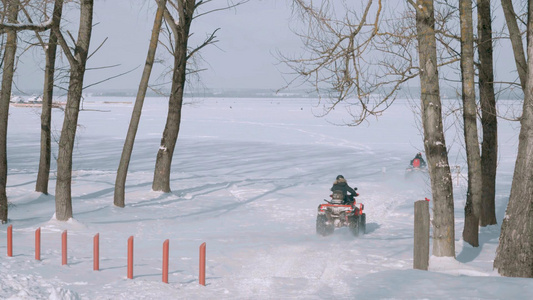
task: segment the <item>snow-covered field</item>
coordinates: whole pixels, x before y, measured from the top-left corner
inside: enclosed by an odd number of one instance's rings
[[[404,169],[416,152],[423,150],[420,134],[408,101],[398,101],[380,118],[356,127],[335,126],[347,116],[339,111],[326,119],[313,117],[314,99],[189,99],[183,111],[182,126],[174,157],[171,180],[172,193],[151,192],[153,167],[166,117],[167,101],[163,98],[147,98],[134,150],[126,187],[126,208],[113,207],[113,194],[115,175],[132,109],[131,98],[107,98],[87,97],[80,115],[73,169],[73,199],[74,219],[64,223],[53,220],[55,173],[51,177],[49,197],[34,192],[38,164],[40,119],[38,108],[10,107],[8,140],[8,168],[9,224],[0,225],[0,298],[5,299],[430,299],[524,299],[533,294],[533,280],[501,277],[491,268],[499,236],[499,225],[480,229],[480,247],[473,248],[461,240],[466,187],[464,157],[453,126],[447,133],[451,165],[461,166],[460,173],[455,173],[456,260],[431,258],[429,272],[412,270],[413,236],[413,202],[431,196],[426,178],[404,179]],[[316,208],[330,194],[329,189],[337,174],[344,174],[351,186],[357,187],[367,215],[367,235],[355,239],[343,227],[328,238],[315,235]],[[497,217],[501,225],[510,189],[518,136],[518,124],[500,120],[500,154],[497,190]],[[207,270],[206,287],[198,284],[199,245],[207,243]],[[166,239],[170,240],[169,284],[162,283],[162,246]],[[127,238],[134,235],[134,280],[127,279]],[[100,271],[93,271],[92,243],[95,233],[100,234]],[[68,266],[61,266],[61,233],[68,230]],[[42,231],[41,261],[34,260],[34,232],[39,226]],[[6,225],[13,225],[13,257],[6,257]],[[58,141],[63,113],[54,109],[54,136]]]

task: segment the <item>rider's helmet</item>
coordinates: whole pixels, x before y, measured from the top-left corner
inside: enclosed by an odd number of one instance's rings
[[[336,178],[336,180],[343,179],[344,179],[343,175],[338,175]]]

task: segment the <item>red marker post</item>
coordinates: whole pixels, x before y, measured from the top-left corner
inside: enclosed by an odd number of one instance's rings
[[[168,283],[168,277],[169,257],[169,241],[167,238],[163,244],[163,255],[162,274],[162,280],[164,283]]]
[[[35,232],[35,260],[40,260],[41,240],[41,228],[39,227]]]
[[[133,236],[130,236],[128,240],[128,249],[127,268],[127,278],[129,279],[133,279]]]
[[[62,265],[67,265],[67,230],[64,230],[62,234]]]
[[[14,226],[10,225],[9,225],[7,229],[7,255],[8,257],[12,257],[13,255],[13,245],[12,238],[13,240],[12,227]]]
[[[206,244],[205,242],[201,244],[200,249],[199,268],[199,284],[205,286],[205,280],[206,260]]]
[[[98,233],[94,236],[93,241],[93,269],[94,271],[98,271],[99,269],[99,235]]]

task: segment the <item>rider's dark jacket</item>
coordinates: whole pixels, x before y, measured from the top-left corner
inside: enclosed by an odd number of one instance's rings
[[[347,183],[346,179],[343,178],[339,178],[334,182],[332,188],[331,186],[331,190],[332,192],[337,190],[342,191],[343,195],[346,196],[348,192],[352,195],[354,195],[356,194],[355,190],[350,187]]]

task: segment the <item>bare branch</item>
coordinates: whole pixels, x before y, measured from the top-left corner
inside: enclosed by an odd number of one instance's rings
[[[220,11],[222,11],[234,8],[238,6],[246,3],[250,1],[251,0],[243,0],[234,4],[224,7],[214,9],[207,11],[203,13],[198,14],[193,17],[193,19],[195,19],[208,14]],[[206,1],[199,1],[196,5],[195,10],[196,12],[196,8],[207,3],[211,2],[213,0],[208,0]]]
[[[191,57],[197,52],[199,51],[206,46],[215,43],[219,41],[214,39],[217,37],[215,36],[216,32],[221,28],[218,28],[212,32],[206,39],[203,43],[192,50],[191,50],[187,56],[187,60]]]
[[[100,67],[88,68],[86,68],[86,71],[92,70],[96,70],[107,69],[117,67],[121,65],[122,64],[117,64],[113,65]]]
[[[165,8],[164,15],[165,20],[167,25],[169,25],[174,35],[174,36],[178,36],[177,25],[177,23],[167,8]]]
[[[42,38],[39,33],[39,31],[35,31],[36,37],[37,37],[42,48],[45,48],[46,44]],[[27,19],[32,23],[33,23],[32,19],[30,15],[25,7],[22,7],[22,11],[23,11]]]
[[[108,37],[106,37],[102,43],[90,54],[89,54],[87,59],[89,59],[103,46],[108,39]]]
[[[73,54],[72,53],[70,48],[64,38],[59,28],[55,29],[56,28],[52,28],[58,39],[58,42],[66,56],[70,64],[73,65],[77,63],[77,61]]]
[[[97,82],[83,87],[83,89],[87,89],[88,88],[102,83],[122,76],[132,72],[138,68],[140,67],[138,66],[130,70],[119,74],[114,76],[112,76]]]

